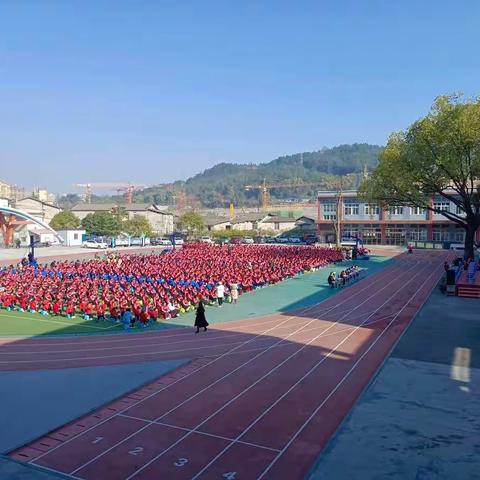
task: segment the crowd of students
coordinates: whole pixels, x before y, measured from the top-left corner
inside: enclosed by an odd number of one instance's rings
[[[85,261],[60,261],[45,265],[26,263],[0,269],[0,307],[22,311],[38,312],[44,315],[64,315],[68,317],[79,315],[86,319],[121,321],[126,311],[130,311],[129,322],[133,325],[137,321],[144,326],[153,320],[171,318],[194,307],[200,302],[221,304],[226,297],[235,303],[240,293],[273,284],[303,272],[313,270],[341,260],[341,253],[335,250],[311,246],[269,246],[237,245],[217,246],[196,244],[162,255],[116,255]]]

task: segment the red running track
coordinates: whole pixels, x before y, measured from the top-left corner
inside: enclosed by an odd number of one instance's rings
[[[302,479],[322,449],[441,277],[447,252],[416,252],[414,256],[404,255],[393,265],[320,304],[301,310],[290,316],[280,315],[233,323],[192,339],[185,332],[167,332],[148,344],[149,337],[134,339],[142,342],[141,349],[152,349],[164,358],[179,357],[179,351],[197,358],[193,362],[112,404],[11,453],[10,457],[75,478],[92,480],[169,479],[217,479],[222,480],[265,479]],[[85,362],[123,361],[123,354],[142,355],[128,343],[114,344],[112,339],[92,340],[82,338],[67,347],[59,341],[48,343],[27,342],[22,353],[12,353],[11,362],[22,356],[43,359],[49,368],[64,358],[76,365]],[[109,348],[111,359],[96,350]]]

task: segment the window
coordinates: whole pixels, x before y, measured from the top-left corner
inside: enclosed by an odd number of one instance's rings
[[[344,237],[357,237],[359,236],[359,232],[358,227],[352,227],[345,225],[342,233]]]
[[[453,238],[455,242],[462,243],[465,241],[465,229],[464,229],[459,225],[455,225],[455,232],[453,232]]]
[[[403,213],[403,206],[395,206],[389,208],[389,213],[392,215],[402,215]]]
[[[326,220],[335,220],[336,218],[336,211],[337,207],[335,203],[327,203],[323,205],[323,219]]]
[[[346,203],[344,207],[344,214],[347,215],[358,215],[359,213],[359,204],[357,203]]]
[[[457,204],[456,209],[456,214],[459,215],[463,215],[465,213],[463,209],[459,206]]]
[[[450,204],[449,202],[441,201],[439,202],[434,202],[433,207],[436,210],[447,211],[447,213],[450,209]],[[437,214],[439,213],[435,212],[433,213]]]
[[[381,228],[376,226],[367,226],[362,229],[362,239],[364,244],[380,244],[381,242]]]
[[[387,224],[385,231],[385,243],[388,245],[405,245],[406,241],[406,227],[403,225],[396,225],[388,226]]]
[[[412,207],[411,210],[411,214],[414,215],[425,215],[425,209],[420,207]]]
[[[365,204],[365,214],[368,215],[379,215],[379,210],[380,212],[379,206],[375,204]]]
[[[79,234],[78,233],[74,233],[73,238],[74,240],[78,240],[79,236]]]
[[[434,226],[432,240],[437,242],[450,241],[450,230],[448,225],[437,225],[439,226]]]
[[[427,239],[427,231],[426,227],[413,225],[411,226],[410,226],[407,233],[407,237],[409,241],[426,241]]]

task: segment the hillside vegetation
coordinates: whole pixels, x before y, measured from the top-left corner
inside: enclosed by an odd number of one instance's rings
[[[313,199],[318,188],[334,188],[342,176],[343,188],[355,188],[359,185],[364,167],[371,171],[378,164],[378,157],[382,147],[368,144],[354,144],[325,148],[320,150],[279,157],[271,162],[258,164],[242,164],[220,163],[184,181],[175,182],[173,190],[183,192],[198,199],[202,206],[209,208],[226,207],[232,198],[236,205],[258,205],[259,190],[245,191],[245,185],[259,185],[265,178],[267,183],[291,182],[293,181],[318,182],[319,185],[302,188],[273,188],[269,191],[273,201],[291,199]],[[173,204],[174,192],[163,185],[158,185],[134,193],[134,202],[144,203]],[[121,201],[121,197],[97,197],[92,200],[98,202],[111,201]]]

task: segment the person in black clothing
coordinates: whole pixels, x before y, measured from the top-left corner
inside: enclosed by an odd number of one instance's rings
[[[203,303],[200,301],[197,308],[196,313],[195,323],[194,326],[198,328],[197,329],[195,333],[199,333],[199,328],[204,328],[204,331],[207,331],[207,327],[209,324],[206,319],[205,313],[205,309]]]

